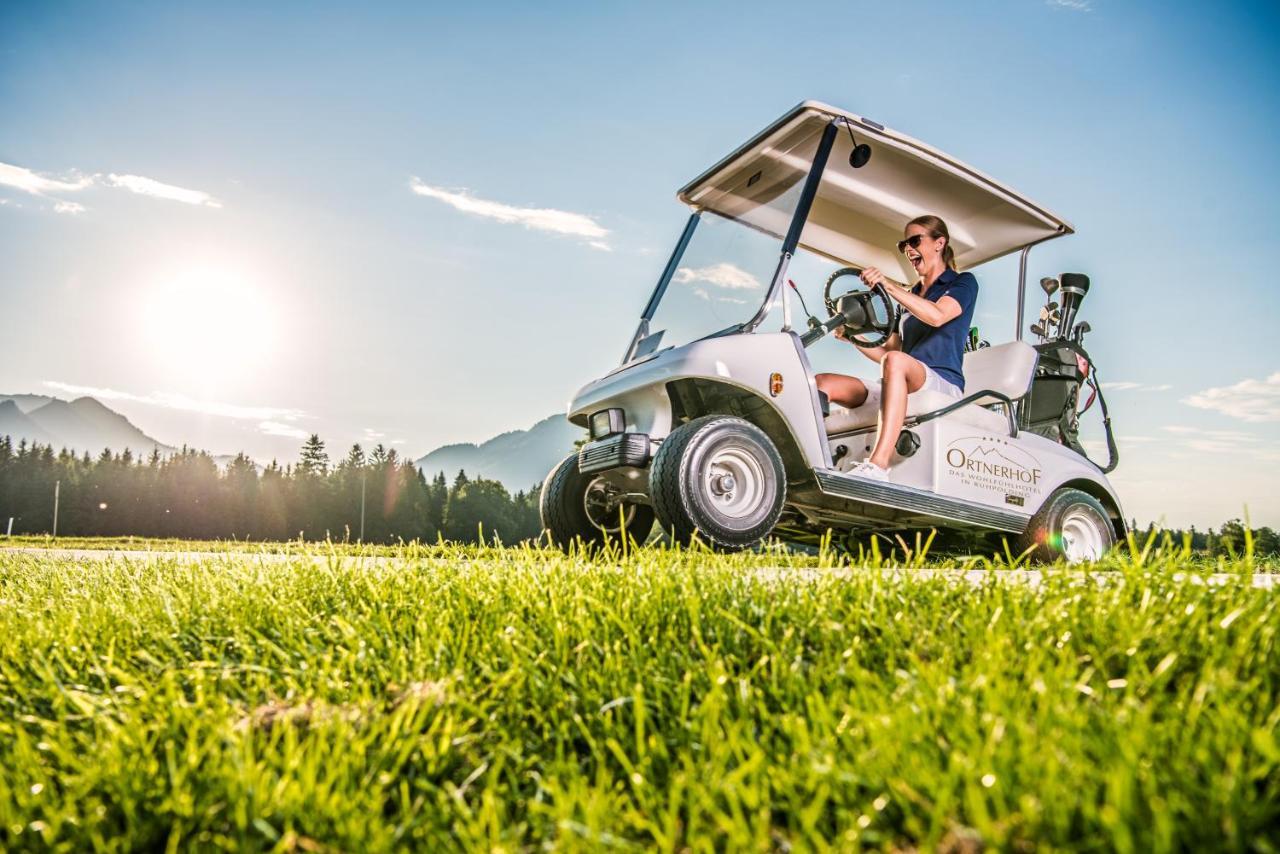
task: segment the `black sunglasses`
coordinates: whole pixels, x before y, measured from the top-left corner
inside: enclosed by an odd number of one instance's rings
[[[907,246],[909,246],[913,249],[917,249],[922,241],[929,237],[925,234],[917,234],[896,243],[899,253],[904,253]]]

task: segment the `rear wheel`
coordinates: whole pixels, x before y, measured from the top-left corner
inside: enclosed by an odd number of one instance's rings
[[[1031,550],[1032,560],[1054,561],[1062,558],[1069,564],[1099,560],[1115,543],[1114,531],[1107,512],[1096,498],[1082,491],[1071,488],[1063,488],[1054,492],[1035,515],[1018,541],[1019,551]]]
[[[576,539],[590,546],[603,545],[608,539],[619,540],[623,533],[641,543],[647,538],[654,522],[654,510],[646,505],[620,501],[606,480],[597,474],[582,474],[578,468],[578,455],[574,453],[564,459],[545,479],[540,496],[540,513],[542,524],[556,546],[567,549]]]
[[[678,542],[689,543],[695,534],[721,551],[738,551],[755,545],[772,532],[784,504],[786,483],[782,460],[774,444],[762,430],[742,418],[715,415],[698,418],[676,429],[664,440],[654,458],[650,473],[650,492],[660,526]]]

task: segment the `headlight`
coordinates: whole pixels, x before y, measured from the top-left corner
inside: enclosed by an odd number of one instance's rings
[[[590,426],[590,432],[592,439],[600,439],[612,435],[624,432],[625,428],[625,422],[624,411],[618,407],[599,411],[591,415],[589,420]]]

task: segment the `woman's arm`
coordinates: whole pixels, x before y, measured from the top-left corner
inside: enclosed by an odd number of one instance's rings
[[[919,321],[933,327],[939,327],[962,314],[962,307],[953,297],[946,295],[939,298],[936,303],[924,297],[890,285],[885,285],[885,289],[889,296],[900,303]]]
[[[959,302],[949,295],[944,295],[934,302],[920,295],[912,293],[910,289],[899,286],[889,280],[877,268],[867,268],[861,275],[862,280],[871,286],[880,285],[888,296],[900,303],[919,321],[933,327],[938,327],[959,316],[963,310]]]

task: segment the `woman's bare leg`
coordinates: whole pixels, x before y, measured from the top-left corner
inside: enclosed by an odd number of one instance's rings
[[[868,460],[883,469],[887,469],[903,426],[907,405],[907,395],[923,387],[925,380],[924,364],[900,351],[889,351],[882,360],[882,393],[880,430],[875,447]]]
[[[866,385],[858,378],[832,373],[818,373],[815,378],[818,390],[826,393],[830,401],[848,408],[855,408],[866,401],[868,393]]]

